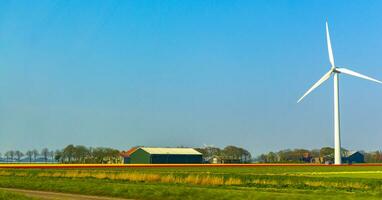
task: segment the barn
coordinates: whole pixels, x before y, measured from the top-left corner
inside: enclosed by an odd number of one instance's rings
[[[345,162],[350,164],[355,163],[364,163],[365,161],[364,162],[364,157],[363,153],[362,153],[358,151],[354,151],[352,152],[348,152],[346,157],[344,158],[343,159],[344,164]]]
[[[127,164],[193,164],[202,163],[202,154],[194,149],[192,148],[169,148],[147,147],[136,147],[138,148],[133,148],[121,155],[124,157],[124,163]]]

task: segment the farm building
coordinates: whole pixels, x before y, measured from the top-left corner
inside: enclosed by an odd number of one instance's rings
[[[348,164],[355,163],[362,163],[366,162],[364,160],[364,156],[361,152],[357,151],[352,151],[354,152],[348,152],[346,156],[347,157],[343,157],[342,160],[344,163],[350,163]]]
[[[358,151],[345,151],[342,156],[341,159],[342,159],[342,163],[346,163],[350,164],[355,163],[364,163],[364,154]],[[334,161],[334,154],[330,154],[330,155],[319,157],[315,157],[311,159],[311,162],[314,163],[319,163],[324,164],[324,163],[328,164],[332,164]]]
[[[212,156],[208,161],[209,163],[214,164],[227,164],[238,163],[242,163],[242,161],[240,159],[226,158],[218,156]]]
[[[121,154],[124,158],[124,164],[191,164],[202,163],[202,154],[194,149],[192,148],[166,148],[144,147],[137,147],[131,149],[128,151]]]
[[[133,153],[137,148],[138,147],[134,147],[132,148],[127,151],[123,151],[120,153],[120,157],[121,155],[123,162],[121,163],[127,164],[125,163],[130,163],[130,157],[131,153]]]

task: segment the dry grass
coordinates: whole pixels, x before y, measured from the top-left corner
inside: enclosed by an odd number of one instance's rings
[[[243,184],[243,181],[240,179],[229,177],[231,178],[229,178],[225,181],[225,185],[239,185]]]
[[[0,171],[0,176],[8,176],[12,174],[12,173],[5,171]]]
[[[225,180],[224,177],[216,175],[194,175],[192,174],[184,176],[177,176],[173,174],[158,174],[148,173],[126,172],[112,172],[92,171],[70,170],[71,171],[47,172],[40,172],[34,175],[40,177],[46,177],[79,178],[93,178],[100,179],[121,180],[137,182],[147,182],[170,183],[183,184],[206,185],[239,185],[243,183],[241,179],[230,177]],[[20,176],[28,176],[28,174],[24,172],[16,172],[12,173],[3,171],[0,171],[0,176],[7,176],[11,175]]]

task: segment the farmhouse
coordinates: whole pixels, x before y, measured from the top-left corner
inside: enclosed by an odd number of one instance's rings
[[[124,152],[120,155],[124,157],[124,164],[191,164],[202,163],[202,154],[194,149],[192,148],[168,148],[146,147],[137,147],[131,149],[126,152]]]

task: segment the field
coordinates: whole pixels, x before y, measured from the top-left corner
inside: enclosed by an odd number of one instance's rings
[[[0,191],[0,200],[8,200],[12,199],[23,200],[35,200],[35,198],[29,198],[23,195],[12,193],[13,192]]]
[[[259,165],[217,166],[204,165],[196,166],[157,166],[153,167],[141,166],[130,167],[114,166],[72,166],[63,167],[50,165],[48,169],[40,166],[12,168],[0,168],[0,188],[16,188],[71,193],[137,199],[287,199],[382,199],[382,166],[325,166],[303,165],[263,166]]]

